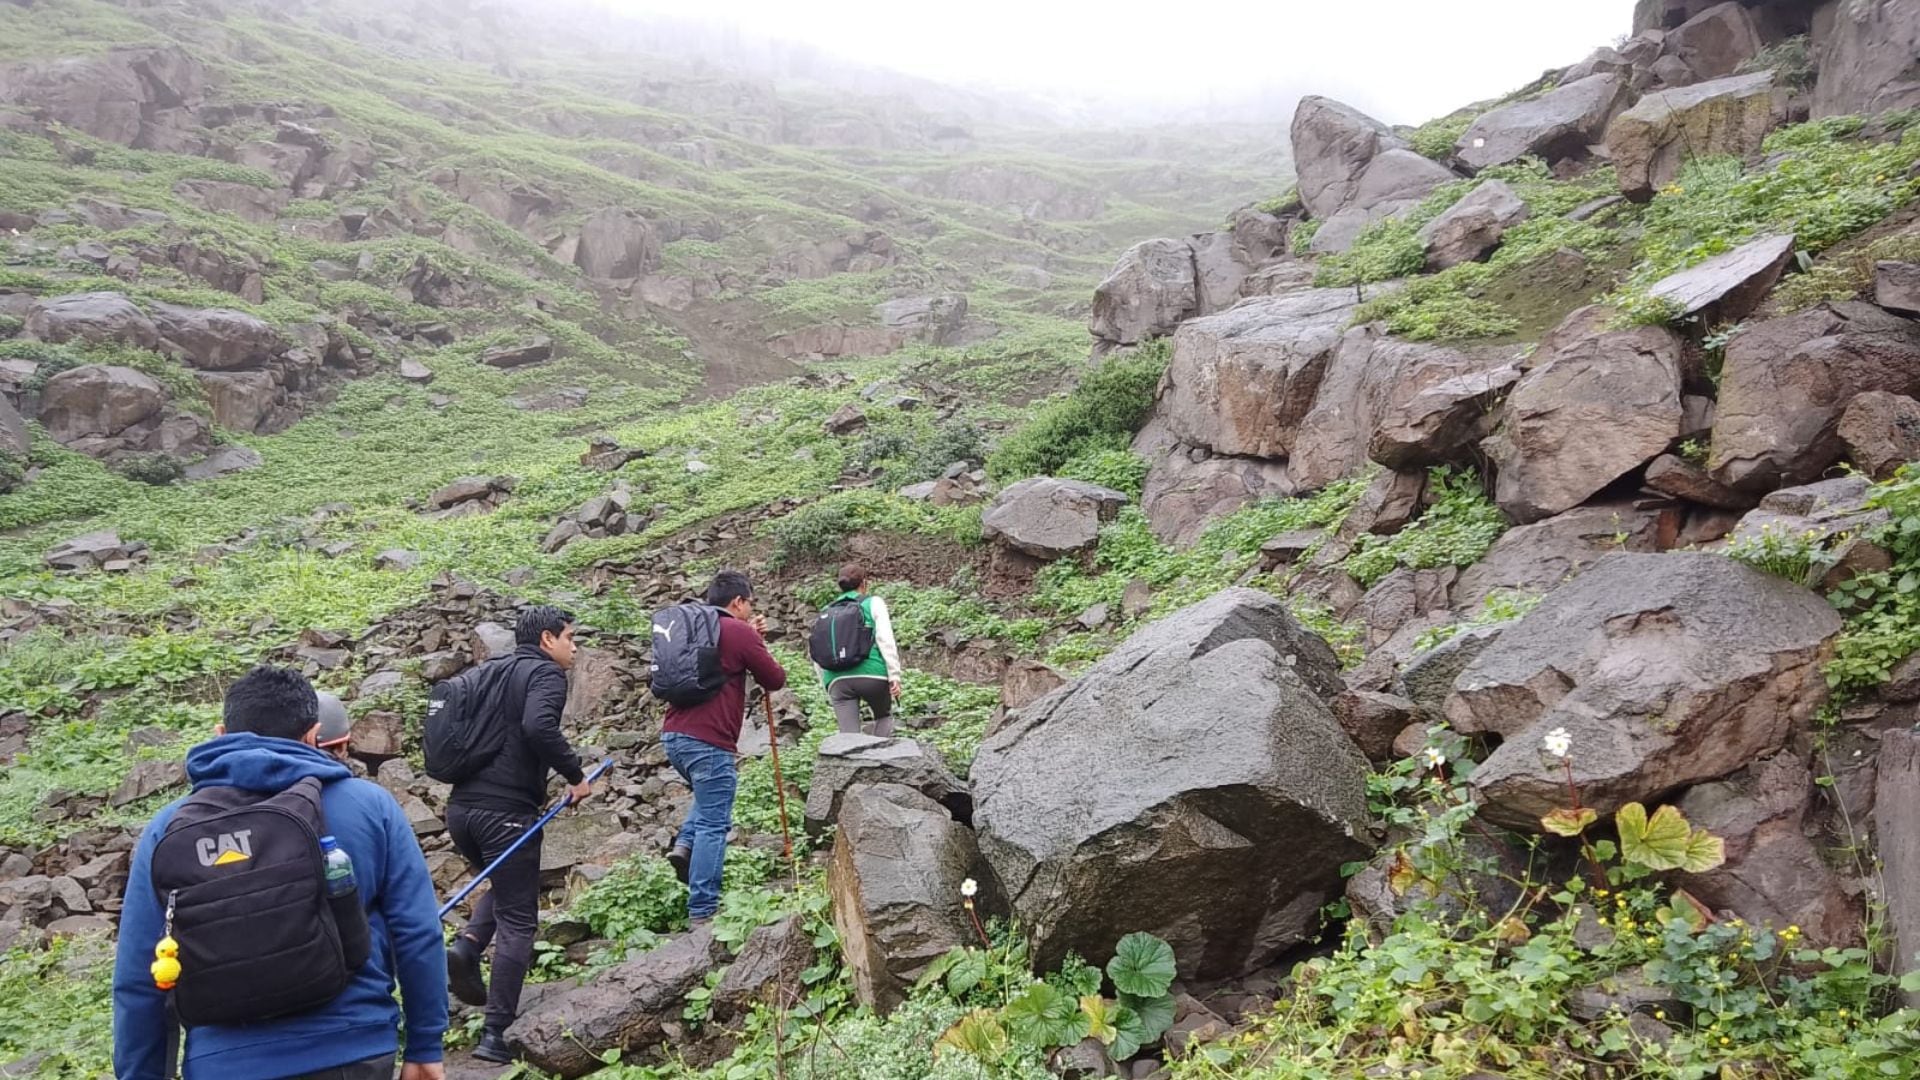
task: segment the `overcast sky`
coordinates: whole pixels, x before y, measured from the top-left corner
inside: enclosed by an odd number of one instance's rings
[[[1171,0],[970,0],[937,4],[892,0],[600,0],[617,8],[732,21],[753,33],[804,41],[861,62],[957,84],[1012,86],[1040,92],[1188,104],[1215,99],[1243,99],[1263,91],[1328,94],[1367,109],[1388,122],[1414,123],[1524,84],[1548,67],[1570,64],[1630,30],[1633,0],[1213,0],[1202,4]]]

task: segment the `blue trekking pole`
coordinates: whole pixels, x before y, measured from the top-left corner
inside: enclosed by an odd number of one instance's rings
[[[464,887],[440,907],[437,917],[442,918],[473,891],[516,850],[562,810],[571,804],[572,799],[569,793],[562,795],[561,799]],[[604,760],[585,777],[585,782],[591,784],[610,769],[613,763],[612,758]]]

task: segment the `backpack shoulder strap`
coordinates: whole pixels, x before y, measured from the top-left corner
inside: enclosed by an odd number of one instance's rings
[[[230,812],[269,801],[282,803],[324,825],[324,814],[321,801],[322,783],[317,777],[306,776],[279,792],[260,792],[232,786],[207,786],[194,791],[175,811],[169,820],[163,836],[175,831]]]

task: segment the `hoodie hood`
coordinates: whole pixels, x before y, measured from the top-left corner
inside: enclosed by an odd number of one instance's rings
[[[233,733],[220,736],[191,748],[185,765],[194,790],[206,787],[233,787],[251,791],[279,792],[305,777],[315,777],[324,784],[352,777],[352,773],[345,765],[324,752],[293,740],[248,733]]]

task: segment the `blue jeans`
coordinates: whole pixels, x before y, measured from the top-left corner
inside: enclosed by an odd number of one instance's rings
[[[737,767],[735,754],[684,734],[669,731],[661,737],[670,764],[689,786],[694,800],[675,845],[690,850],[688,917],[692,918],[711,917],[718,908],[726,845],[737,786]]]

